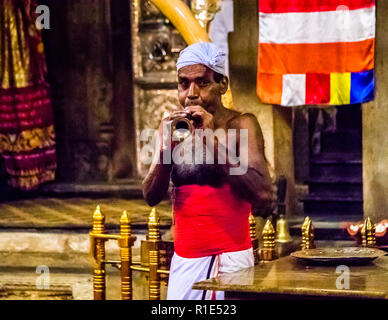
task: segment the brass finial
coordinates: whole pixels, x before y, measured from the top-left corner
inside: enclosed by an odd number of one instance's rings
[[[272,224],[270,220],[267,220],[262,232],[263,242],[263,247],[260,251],[260,259],[266,261],[274,260],[276,258],[275,245],[276,245],[275,240],[275,231]]]
[[[130,220],[126,210],[124,210],[122,215],[120,219],[120,223],[123,224],[130,224]]]
[[[149,224],[150,222],[152,223],[156,223],[159,218],[158,214],[156,210],[156,208],[152,208],[152,209],[149,215]]]
[[[263,233],[264,247],[267,248],[271,248],[275,247],[275,231],[272,224],[270,220],[267,220],[267,221],[263,229],[262,235]]]
[[[93,232],[96,233],[103,233],[105,228],[104,226],[105,222],[105,217],[101,211],[100,209],[100,205],[97,205],[93,215]]]
[[[133,244],[133,241],[131,241],[131,231],[130,220],[128,216],[127,211],[123,211],[123,213],[120,219],[120,238],[119,243],[120,249],[121,271],[121,292],[122,300],[132,300],[132,273],[131,269],[132,259],[131,248]]]
[[[276,239],[275,241],[279,243],[285,243],[292,242],[293,239],[292,238],[289,232],[289,229],[288,224],[284,216],[285,215],[280,215],[280,217],[278,221],[277,220],[276,235]]]
[[[315,232],[311,219],[307,216],[304,221],[303,225],[302,226],[302,242],[301,244],[302,250],[307,249],[311,249],[315,248],[314,238],[315,236]]]
[[[124,210],[122,215],[120,219],[120,234],[123,235],[130,235],[131,233],[131,226],[130,224],[131,222],[126,210]]]
[[[362,244],[363,247],[375,247],[376,245],[375,228],[376,228],[375,224],[372,223],[369,217],[368,216],[365,220],[361,230]]]
[[[148,223],[149,230],[148,237],[149,240],[159,240],[161,239],[160,230],[160,219],[158,214],[156,210],[156,208],[152,208],[152,209],[149,216]]]

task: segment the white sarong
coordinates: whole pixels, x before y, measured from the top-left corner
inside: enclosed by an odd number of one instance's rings
[[[228,273],[238,271],[246,268],[253,267],[254,263],[253,250],[251,249],[234,252],[229,252],[216,255],[197,258],[183,258],[174,253],[171,263],[169,281],[168,285],[167,300],[224,300],[224,291],[193,290],[192,287],[194,283],[215,277],[223,273]]]

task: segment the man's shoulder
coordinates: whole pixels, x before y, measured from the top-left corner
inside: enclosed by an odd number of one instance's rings
[[[244,113],[235,111],[235,114],[228,120],[227,124],[228,128],[247,128],[259,126],[256,116],[255,116],[251,113]]]

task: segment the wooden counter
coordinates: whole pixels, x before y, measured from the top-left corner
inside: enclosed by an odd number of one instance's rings
[[[291,256],[287,256],[267,263],[261,263],[257,266],[239,271],[234,273],[224,274],[214,278],[194,284],[193,288],[201,290],[210,290],[225,291],[225,299],[262,299],[283,298],[304,299],[308,298],[315,299],[330,299],[334,298],[339,299],[343,298],[348,299],[353,299],[357,298],[366,299],[388,299],[388,255],[378,258],[368,265],[358,266],[349,266],[350,273],[349,278],[349,288],[345,289],[337,288],[336,282],[343,284],[345,282],[337,278],[344,273],[336,273],[336,266],[332,266],[306,265],[299,262]]]

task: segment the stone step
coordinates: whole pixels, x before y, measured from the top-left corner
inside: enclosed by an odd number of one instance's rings
[[[302,199],[304,206],[304,211],[305,215],[322,214],[327,214],[331,215],[338,214],[362,214],[363,210],[363,201],[361,197],[337,197],[333,196],[333,197],[317,195],[309,195]]]
[[[310,175],[312,179],[321,178],[339,178],[358,177],[362,177],[362,163],[361,159],[353,159],[349,157],[348,159],[340,158],[335,158],[329,159],[325,158],[317,159],[319,158],[312,159],[311,164],[310,171]]]
[[[359,152],[362,148],[362,134],[360,130],[339,130],[332,132],[323,132],[321,136],[321,152],[325,153],[328,152],[338,152],[342,153],[347,152]]]
[[[358,197],[362,197],[363,188],[362,183],[358,178],[354,179],[345,177],[346,178],[324,179],[325,178],[317,179],[313,179],[308,182],[309,190],[309,194],[315,194],[323,196],[335,196],[335,195],[340,197],[345,196],[351,196],[353,195]]]

